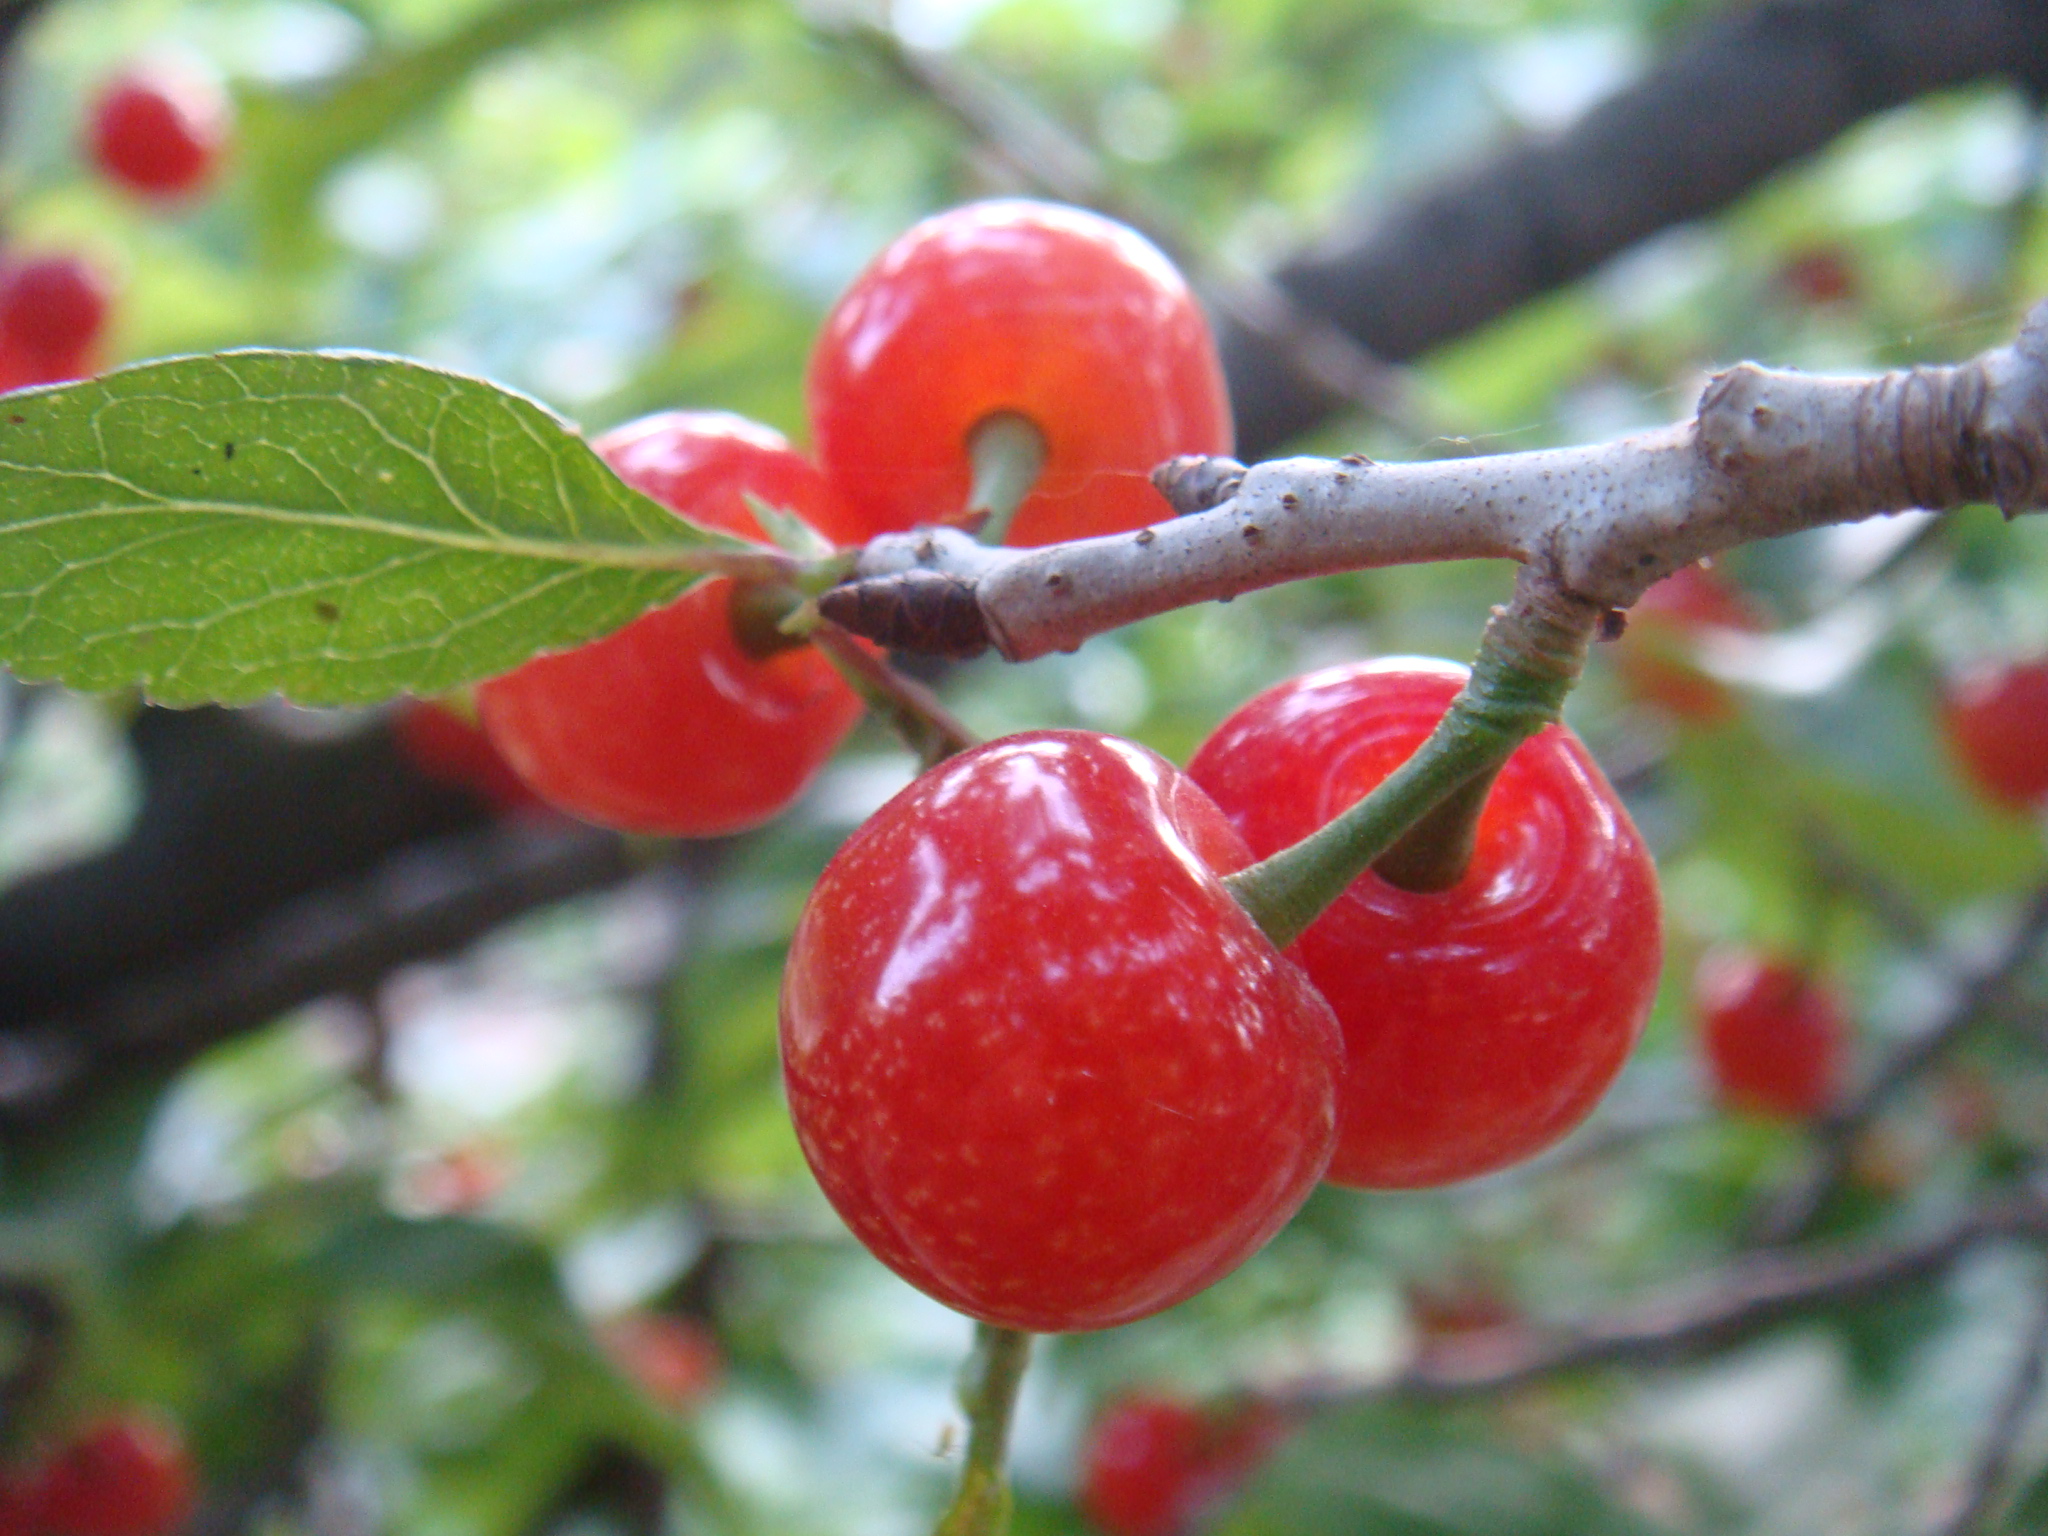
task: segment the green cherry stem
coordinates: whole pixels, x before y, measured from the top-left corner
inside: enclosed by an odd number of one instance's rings
[[[985,1324],[977,1324],[974,1349],[962,1373],[959,1398],[969,1420],[966,1466],[955,1499],[935,1529],[934,1536],[1002,1536],[1009,1528],[1012,1501],[1005,1470],[1008,1442],[1017,1398],[1029,1359],[1032,1334]]]
[[[1449,864],[1460,874],[1469,855],[1457,856],[1457,842],[1467,837],[1493,778],[1520,742],[1558,719],[1562,703],[1583,668],[1587,649],[1600,621],[1602,607],[1567,592],[1531,567],[1522,568],[1509,604],[1497,609],[1486,628],[1470,679],[1430,737],[1411,758],[1353,807],[1300,842],[1225,879],[1232,892],[1277,947],[1289,946],[1351,883],[1414,833],[1408,876],[1441,881]],[[1448,801],[1456,803],[1432,824],[1429,818]]]
[[[993,546],[1003,544],[1018,511],[1042,472],[1048,451],[1043,432],[1028,418],[1015,412],[997,411],[982,419],[969,433],[968,450],[973,475],[966,512],[966,523],[982,543]]]
[[[1394,887],[1411,892],[1428,893],[1446,891],[1461,883],[1475,853],[1478,824],[1500,765],[1496,764],[1456,787],[1411,826],[1371,864],[1374,872]]]

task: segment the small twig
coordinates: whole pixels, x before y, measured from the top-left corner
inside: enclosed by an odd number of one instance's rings
[[[1949,1007],[1929,1026],[1894,1047],[1858,1089],[1818,1122],[1808,1163],[1800,1173],[1769,1197],[1749,1226],[1754,1242],[1771,1247],[1793,1240],[1806,1230],[1849,1171],[1855,1138],[1895,1095],[1946,1053],[1982,1016],[2012,1002],[2013,980],[2048,938],[2048,886],[2035,892],[2010,937],[1995,955],[1961,980]]]
[[[979,744],[980,738],[954,716],[932,689],[897,669],[830,619],[822,620],[810,636],[820,650],[890,723],[926,768],[945,758]]]
[[[1935,1527],[1929,1536],[1977,1536],[1992,1529],[1991,1519],[2006,1490],[2012,1463],[2023,1431],[2041,1394],[2048,1367],[2048,1295],[2044,1295],[2041,1308],[2026,1338],[2020,1360],[1987,1425],[1976,1456],[1952,1513]]]
[[[1673,1356],[1692,1348],[1725,1342],[1793,1312],[1848,1302],[1941,1273],[1985,1244],[2003,1240],[2048,1241],[2048,1194],[2032,1191],[1982,1204],[1938,1232],[1916,1239],[1811,1252],[1756,1254],[1663,1295],[1649,1297],[1580,1324],[1555,1327],[1508,1325],[1442,1344],[1390,1380],[1371,1383],[1314,1379],[1276,1395],[1281,1402],[1308,1405],[1395,1394],[1434,1397],[1496,1391],[1563,1371]]]
[[[1000,1536],[1008,1529],[1011,1499],[1005,1468],[1009,1435],[1017,1399],[1030,1354],[1033,1335],[988,1324],[977,1324],[975,1347],[963,1374],[960,1397],[970,1423],[966,1463],[955,1499],[935,1529],[935,1536]]]

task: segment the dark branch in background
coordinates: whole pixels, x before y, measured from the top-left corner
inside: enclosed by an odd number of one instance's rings
[[[1993,1529],[1992,1518],[2007,1489],[2013,1459],[2030,1414],[2040,1398],[2048,1362],[2048,1291],[2044,1291],[2042,1304],[2023,1345],[2021,1357],[2004,1394],[1993,1413],[1968,1476],[1961,1489],[1953,1514],[1937,1526],[1932,1536],[1974,1536]]]
[[[141,711],[129,732],[144,784],[144,799],[132,835],[107,853],[25,881],[0,893],[0,1030],[16,1029],[48,1014],[90,1010],[85,1000],[185,961],[301,896],[358,877],[391,852],[483,825],[485,814],[466,795],[426,780],[409,767],[386,732],[371,729],[336,741],[296,741],[225,710]]]
[[[214,1044],[320,996],[365,992],[400,965],[457,950],[525,912],[621,883],[639,868],[617,834],[564,822],[513,822],[395,853],[363,878],[283,908],[242,937],[187,962],[106,990],[72,1011],[0,1036],[0,1125],[55,1120],[84,1096],[140,1076],[162,1076]]]
[[[1387,211],[1369,225],[1285,264],[1274,274],[1280,287],[1383,359],[1405,362],[1590,272],[1602,262],[1655,233],[1725,208],[1773,173],[1817,151],[1857,121],[1931,93],[1993,78],[2014,82],[2038,97],[2048,93],[2048,4],[2041,0],[1766,0],[1708,21],[1659,66],[1553,139],[1522,144]],[[1222,339],[1243,458],[1257,459],[1322,421],[1345,402],[1311,383],[1283,352],[1252,331],[1226,323]]]
[[[1864,1084],[1818,1124],[1807,1167],[1767,1202],[1752,1224],[1755,1241],[1769,1246],[1791,1241],[1805,1232],[1847,1175],[1857,1135],[1901,1090],[1950,1049],[1963,1034],[1986,1015],[2015,1006],[2014,981],[2048,937],[2048,887],[2034,893],[2007,943],[1979,968],[1960,979],[1949,1007],[1928,1027],[1898,1044],[1876,1067]]]
[[[11,54],[28,23],[49,4],[49,0],[0,0],[0,117],[4,117],[9,93],[4,75],[9,71]]]
[[[1574,1369],[1677,1357],[1688,1351],[1724,1344],[1788,1315],[1847,1303],[1942,1274],[1967,1255],[1990,1243],[2009,1240],[2048,1241],[2048,1194],[2035,1190],[1982,1204],[1951,1224],[1921,1238],[1812,1252],[1757,1254],[1665,1295],[1620,1305],[1583,1324],[1552,1327],[1507,1325],[1434,1347],[1389,1382],[1362,1386],[1340,1381],[1312,1382],[1279,1395],[1287,1402],[1310,1405],[1392,1393],[1430,1397],[1492,1391]]]

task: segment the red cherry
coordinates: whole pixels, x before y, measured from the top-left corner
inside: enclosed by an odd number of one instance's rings
[[[194,1472],[177,1434],[167,1424],[139,1414],[125,1413],[104,1419],[82,1431],[43,1469],[38,1506],[44,1536],[164,1536],[180,1527],[191,1514],[196,1494]]]
[[[133,67],[109,80],[93,103],[87,133],[90,158],[109,179],[130,190],[154,198],[176,198],[196,193],[212,179],[228,139],[231,105],[216,80],[202,72],[159,64]]]
[[[1726,721],[1736,712],[1736,700],[1725,685],[1700,671],[1690,657],[1697,639],[1716,630],[1760,633],[1766,626],[1760,611],[1738,590],[1702,564],[1686,566],[1649,588],[1630,610],[1628,627],[1614,649],[1615,664],[1632,696],[1684,721],[1705,725]]]
[[[1790,964],[1741,950],[1711,951],[1695,974],[1694,999],[1702,1049],[1717,1098],[1731,1108],[1794,1120],[1810,1119],[1822,1113],[1838,1098],[1848,1067],[1848,1033],[1844,1010],[1832,989]]]
[[[1086,1517],[1110,1536],[1183,1536],[1214,1503],[1226,1496],[1269,1455],[1283,1427],[1278,1415],[1260,1405],[1225,1413],[1206,1412],[1173,1398],[1136,1394],[1113,1403],[1094,1424],[1083,1446],[1079,1503]]]
[[[1049,448],[1043,472],[1012,527],[1009,543],[1032,545],[1135,528],[1171,515],[1146,476],[1156,464],[1179,453],[1228,453],[1232,430],[1223,376],[1206,321],[1184,281],[1162,254],[1127,227],[1080,209],[1023,201],[995,201],[960,207],[920,222],[892,244],[858,277],[830,314],[809,365],[807,393],[819,459],[830,479],[878,530],[938,521],[963,510],[970,484],[969,433],[993,412],[1018,412],[1039,428]]]
[[[1301,936],[1297,954],[1342,1023],[1348,1053],[1331,1181],[1368,1189],[1429,1186],[1475,1176],[1531,1157],[1582,1121],[1620,1070],[1651,1007],[1662,955],[1655,867],[1619,799],[1572,732],[1554,725],[1523,744],[1504,767],[1486,802],[1469,871],[1455,888],[1426,895],[1399,889],[1369,871]],[[1443,715],[1466,673],[1452,664],[1404,658],[1328,669],[1276,686],[1235,712],[1198,751],[1188,767],[1262,858],[1294,843],[1354,803],[1408,757]]]
[[[1250,857],[1219,811],[1187,777],[1147,749],[1087,732],[1036,732],[1000,740],[952,758],[915,781],[858,830],[826,868],[807,902],[789,953],[780,1008],[784,1075],[798,1139],[828,1198],[858,1237],[896,1273],[952,1307],[988,1322],[1042,1332],[1109,1327],[1164,1309],[1220,1278],[1265,1243],[1320,1179],[1331,1142],[1339,1041],[1327,1008],[1299,970],[1281,957],[1220,881]]]
[[[1810,306],[1840,305],[1855,302],[1860,295],[1862,285],[1851,253],[1839,244],[1809,248],[1793,256],[1780,267],[1776,280],[1790,295]]]
[[[400,704],[392,726],[399,745],[416,768],[427,777],[471,791],[503,815],[548,809],[545,803],[524,783],[481,728],[450,709],[431,700],[411,699]]]
[[[70,255],[52,255],[8,262],[0,271],[0,386],[15,388],[74,379],[96,371],[95,353],[110,309],[110,289],[105,279],[83,259]]]
[[[41,1482],[38,1472],[0,1472],[0,1536],[42,1536],[43,1528],[40,1508]]]
[[[634,831],[704,837],[737,831],[771,819],[795,799],[862,715],[862,703],[823,657],[807,646],[755,658],[742,649],[730,619],[731,582],[707,582],[608,637],[568,652],[539,658],[477,689],[480,719],[491,741],[528,785],[553,805],[585,819]],[[845,538],[856,525],[816,469],[771,429],[726,413],[678,413],[651,416],[601,437],[593,445],[629,485],[709,526],[756,539],[763,537],[744,495],[799,513],[828,537]]]
[[[608,1319],[599,1325],[596,1334],[605,1353],[655,1401],[678,1412],[694,1407],[714,1392],[723,1374],[723,1354],[716,1339],[704,1325],[690,1318],[657,1312],[630,1312]]]
[[[2020,811],[2033,810],[2048,796],[2048,659],[1983,664],[1954,680],[1943,693],[1942,716],[1951,749],[1978,790],[1993,802]]]

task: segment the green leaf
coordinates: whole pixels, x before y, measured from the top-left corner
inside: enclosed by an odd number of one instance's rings
[[[505,671],[536,652],[588,641],[675,597],[718,558],[757,547],[697,528],[620,482],[570,425],[523,396],[420,364],[382,356],[249,351],[149,363],[76,384],[0,398],[0,659],[22,677],[96,691],[138,686],[163,703],[246,702],[276,692],[306,704],[368,703],[404,692],[433,694]]]

